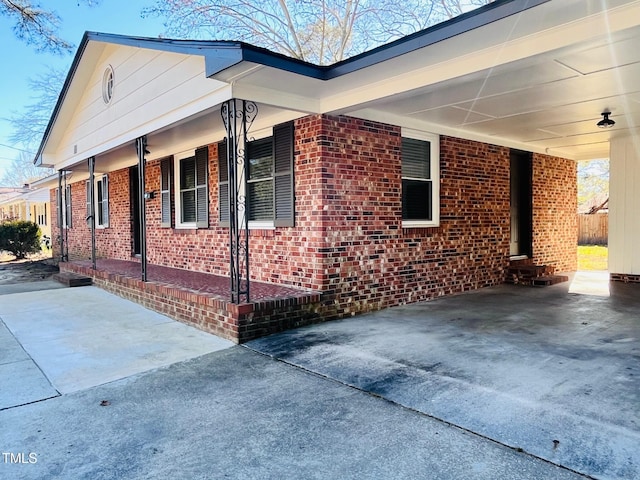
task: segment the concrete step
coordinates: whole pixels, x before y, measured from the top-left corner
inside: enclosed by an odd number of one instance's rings
[[[85,276],[69,272],[59,272],[61,273],[54,274],[52,278],[57,281],[69,287],[87,286],[92,285],[92,278]]]

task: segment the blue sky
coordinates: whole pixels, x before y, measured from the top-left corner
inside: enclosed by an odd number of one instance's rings
[[[5,74],[0,76],[0,178],[5,169],[20,152],[4,145],[12,145],[8,138],[12,128],[6,118],[13,112],[20,111],[24,106],[33,102],[33,95],[29,90],[28,79],[46,72],[48,65],[67,68],[73,59],[73,55],[58,56],[46,53],[37,53],[33,46],[26,45],[15,38],[10,20],[0,16],[0,34],[2,66]],[[96,31],[112,33],[156,37],[162,33],[164,28],[160,19],[140,17],[141,8],[153,5],[153,0],[142,1],[130,0],[102,0],[99,6],[91,8],[76,0],[41,0],[42,8],[55,10],[62,19],[60,36],[75,45],[79,43],[85,31]]]

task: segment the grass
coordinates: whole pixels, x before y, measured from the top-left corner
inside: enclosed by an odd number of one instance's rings
[[[599,246],[583,245],[578,247],[578,271],[601,270],[608,270],[608,246]]]

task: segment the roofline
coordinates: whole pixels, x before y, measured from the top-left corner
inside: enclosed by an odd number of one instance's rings
[[[258,64],[325,81],[345,75],[426,47],[516,14],[545,3],[552,0],[496,0],[491,3],[451,19],[329,66],[320,66],[243,42],[235,41],[181,40],[131,36],[85,31],[35,157],[34,164],[43,167],[42,154],[78,66],[88,44],[92,41],[185,54],[200,55],[205,58],[205,72],[207,77],[214,77],[227,69],[244,61]]]

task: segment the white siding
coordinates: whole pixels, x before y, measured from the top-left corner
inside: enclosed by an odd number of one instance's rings
[[[86,86],[80,101],[67,125],[56,150],[55,163],[64,162],[71,158],[83,159],[143,134],[151,133],[152,129],[168,125],[180,118],[180,111],[196,111],[210,107],[218,91],[225,87],[224,83],[206,78],[204,74],[204,59],[201,57],[136,48],[109,45],[105,48]],[[102,97],[102,75],[109,64],[114,69],[114,93],[110,104],[105,104]]]
[[[634,138],[611,139],[610,163],[609,239],[609,272],[614,273],[640,275],[640,150],[637,146],[638,139]]]

